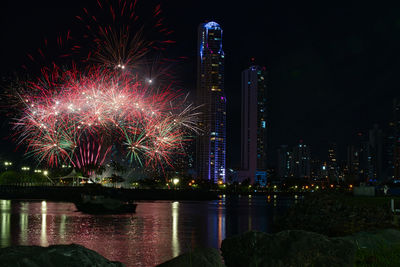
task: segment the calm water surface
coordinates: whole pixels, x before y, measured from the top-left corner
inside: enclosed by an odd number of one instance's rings
[[[219,248],[222,240],[227,237],[253,229],[267,232],[271,231],[272,217],[286,209],[291,200],[287,199],[274,199],[273,194],[269,200],[266,196],[256,196],[229,197],[214,201],[182,201],[176,202],[168,201],[138,202],[136,213],[131,215],[89,215],[78,212],[72,203],[42,201],[20,201],[0,200],[0,246],[4,247],[12,245],[35,245],[46,246],[56,244],[64,244],[77,243],[94,250],[109,259],[123,262],[128,266],[153,266],[168,260],[193,248],[204,246]]]

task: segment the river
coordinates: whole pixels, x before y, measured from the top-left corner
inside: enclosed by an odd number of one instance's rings
[[[12,200],[0,200],[0,247],[6,247],[12,245],[35,245],[46,246],[56,244],[64,244],[77,243],[94,250],[109,259],[123,262],[128,266],[152,266],[156,265],[197,247],[212,247],[219,248],[224,238],[251,230],[257,230],[267,232],[272,231],[272,220],[275,215],[281,213],[292,203],[292,199],[266,196],[241,196],[224,197],[220,200],[210,201],[152,201],[138,202],[136,213],[128,215],[88,215],[77,211],[73,203],[61,202]]]

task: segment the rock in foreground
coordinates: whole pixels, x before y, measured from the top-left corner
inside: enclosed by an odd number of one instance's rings
[[[353,243],[355,247],[362,249],[362,248],[371,249],[379,249],[379,248],[392,246],[400,243],[400,231],[395,229],[382,229],[366,232],[360,232],[347,236],[335,238],[338,239],[347,240]]]
[[[307,195],[302,201],[288,209],[286,214],[276,219],[274,223],[275,231],[289,230],[302,230],[315,232],[332,237],[346,236],[357,232],[377,229],[394,228],[393,219],[393,215],[390,209],[389,200],[382,202],[377,198],[368,198],[356,197],[340,194],[332,194],[318,193]]]
[[[65,266],[72,267],[101,267],[105,266],[110,267],[124,267],[123,263],[110,261],[94,251],[77,244],[72,244],[70,245],[55,245],[47,247],[33,246],[18,246],[8,247],[0,249],[0,267],[7,267],[11,266],[32,267],[44,266],[48,267],[61,267]]]
[[[253,231],[248,232],[241,235],[225,239],[222,243],[221,249],[224,260],[227,267],[259,266],[272,266],[276,267],[281,266],[353,266],[355,251],[355,247],[350,241],[330,238],[316,233],[297,230],[292,231],[284,231],[274,234],[269,234],[261,232]]]
[[[181,255],[159,265],[156,267],[222,267],[226,266],[222,263],[222,259],[217,249],[211,248],[203,248],[199,249],[196,249],[190,252]]]

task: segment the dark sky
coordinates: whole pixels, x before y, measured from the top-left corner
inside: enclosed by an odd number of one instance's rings
[[[281,144],[295,144],[301,139],[311,146],[313,157],[326,158],[328,144],[335,141],[342,153],[358,131],[364,132],[377,123],[382,127],[390,120],[392,99],[399,96],[400,50],[400,4],[382,4],[376,1],[370,4],[365,1],[347,1],[345,5],[339,5],[338,1],[239,1],[197,1],[170,0],[161,2],[166,24],[175,31],[173,38],[178,43],[166,52],[176,56],[185,56],[189,59],[181,63],[177,70],[183,85],[189,89],[194,90],[196,79],[196,41],[198,24],[205,21],[216,20],[224,30],[223,44],[226,57],[226,74],[225,89],[228,100],[227,112],[228,166],[237,166],[240,158],[240,72],[249,66],[250,58],[255,56],[257,64],[265,66],[269,72],[268,89],[269,123],[269,154],[275,158],[277,146]],[[1,14],[0,70],[4,75],[21,70],[20,66],[28,61],[26,54],[41,46],[45,37],[50,39],[77,26],[75,15],[81,14],[84,5],[90,6],[92,1],[65,0],[49,1],[8,1],[2,1]],[[8,126],[3,124],[4,135]],[[151,1],[140,0],[147,3]]]

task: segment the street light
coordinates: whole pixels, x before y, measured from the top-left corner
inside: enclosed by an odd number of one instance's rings
[[[12,162],[10,162],[6,161],[5,163],[4,161],[5,169],[7,170],[9,166],[12,166]]]

